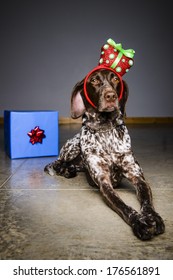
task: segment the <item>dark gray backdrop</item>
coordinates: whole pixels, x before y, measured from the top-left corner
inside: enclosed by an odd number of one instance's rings
[[[118,43],[122,43],[125,49],[132,48],[136,51],[135,58],[135,64],[123,78],[129,83],[130,95],[127,108],[127,115],[131,117],[136,116],[173,116],[172,79],[172,22],[171,1],[167,0],[162,1],[158,0],[91,0],[83,1],[75,0],[69,1],[47,0],[17,0],[9,1],[1,1],[0,16],[0,115],[1,117],[4,109],[23,110],[58,110],[61,116],[66,117],[70,116],[70,97],[71,91],[76,82],[80,80],[94,67],[98,64],[101,46],[111,37]]]

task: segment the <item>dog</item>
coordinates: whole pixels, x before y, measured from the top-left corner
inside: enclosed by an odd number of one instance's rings
[[[115,71],[105,68],[96,67],[93,71],[73,88],[71,99],[71,114],[72,118],[76,118],[83,117],[82,126],[80,132],[76,134],[73,138],[68,140],[62,148],[59,157],[55,162],[48,164],[45,168],[45,172],[51,175],[57,174],[69,178],[76,176],[78,171],[85,171],[90,184],[98,187],[103,198],[108,205],[112,209],[131,227],[135,236],[142,240],[148,240],[157,235],[162,234],[165,230],[165,226],[163,220],[155,210],[153,204],[151,188],[145,179],[142,169],[134,155],[131,146],[131,140],[126,126],[124,122],[125,112],[125,107],[129,92],[127,84]],[[127,205],[119,196],[115,189],[124,177],[128,179],[133,185],[136,190],[136,194],[141,206],[140,212]]]

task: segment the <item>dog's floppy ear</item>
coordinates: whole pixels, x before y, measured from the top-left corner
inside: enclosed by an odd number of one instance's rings
[[[82,90],[83,90],[84,80],[81,80],[83,81],[77,83],[73,89],[72,93],[71,102],[71,117],[75,119],[78,118],[83,115],[86,110],[81,94]]]
[[[126,82],[123,80],[123,84],[124,88],[122,97],[119,102],[120,108],[120,110],[123,115],[123,117],[127,117],[126,116],[125,106],[128,98],[129,92],[128,86]],[[120,88],[116,89],[119,91],[117,92],[120,92]]]

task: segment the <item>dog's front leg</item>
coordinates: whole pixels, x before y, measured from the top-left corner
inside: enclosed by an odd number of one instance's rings
[[[153,236],[152,226],[150,223],[146,223],[146,221],[140,213],[139,213],[134,209],[126,204],[119,196],[115,191],[113,188],[110,177],[110,172],[109,167],[107,163],[102,157],[102,160],[99,156],[95,155],[88,155],[85,162],[86,162],[86,166],[90,175],[92,179],[96,184],[99,188],[102,195],[105,201],[111,209],[115,211],[120,217],[124,219],[125,222],[131,226],[135,235],[142,240],[147,240],[152,238]]]
[[[152,195],[150,186],[149,185],[146,181],[144,177],[140,176],[141,177],[134,177],[132,180],[133,183],[136,188],[137,192],[137,196],[140,202],[141,206],[141,211],[143,218],[144,220],[145,218],[146,223],[149,223],[153,225],[153,232],[155,235],[162,234],[165,230],[165,226],[163,220],[157,212],[155,211],[152,199]]]
[[[165,227],[164,223],[162,219],[159,215],[154,209],[151,189],[149,185],[146,181],[142,170],[138,162],[132,153],[127,153],[129,154],[125,154],[122,160],[123,175],[132,183],[136,190],[138,200],[139,200],[141,206],[141,210],[142,220],[151,227],[150,228],[151,234],[155,235],[163,233],[165,229]],[[139,231],[139,227],[138,223],[134,222],[133,227],[134,231]]]
[[[152,238],[156,235],[164,232],[164,224],[161,218],[154,210],[145,212],[142,212],[142,214],[140,214],[135,210],[131,207],[126,204],[122,200],[115,191],[109,181],[104,181],[103,177],[100,182],[100,190],[106,203],[125,220],[125,222],[131,226],[134,234],[140,239],[143,240],[148,240]]]
[[[80,147],[80,133],[78,133],[71,139],[67,140],[67,141],[63,146],[60,151],[60,152],[59,156],[57,160],[45,166],[44,171],[50,175],[52,176],[56,174],[56,175],[60,175],[69,178],[75,177],[77,172],[81,167],[82,169],[82,161],[80,155],[81,152]]]

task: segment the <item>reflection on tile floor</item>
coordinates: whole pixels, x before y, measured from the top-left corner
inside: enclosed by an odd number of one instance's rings
[[[39,158],[10,160],[5,154],[3,148],[3,127],[0,128],[0,259],[114,259],[173,259],[173,203],[173,126],[169,125],[159,126],[143,126],[129,126],[129,131],[131,135],[134,151],[143,168],[146,177],[152,187],[155,207],[165,221],[166,227],[166,232],[150,241],[144,242],[137,239],[132,233],[130,227],[123,222],[119,216],[106,206],[101,197],[97,188],[93,188],[89,186],[82,172],[75,178],[69,180],[61,177],[51,177],[43,172],[44,166],[48,163],[54,160],[54,158]],[[128,203],[139,210],[139,204],[136,198],[134,191],[131,186],[126,184],[118,189],[119,195]],[[67,139],[74,135],[79,128],[79,125],[65,125],[60,127],[60,146]]]

